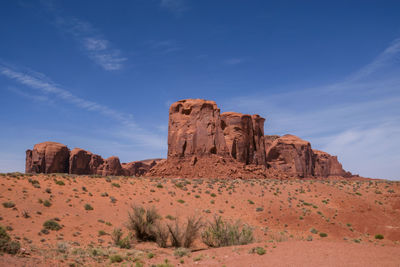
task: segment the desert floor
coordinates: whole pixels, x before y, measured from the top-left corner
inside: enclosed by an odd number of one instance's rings
[[[15,256],[6,254],[0,256],[0,266],[145,266],[293,266],[400,266],[400,182],[359,179],[284,180],[172,179],[119,177],[94,177],[57,174],[41,175],[4,174],[0,176],[0,225],[7,229],[10,236],[21,243],[21,252]],[[111,234],[115,228],[120,228],[127,235],[128,212],[132,210],[132,205],[140,205],[147,208],[155,207],[166,223],[171,223],[175,220],[184,223],[188,217],[200,218],[205,225],[216,216],[232,222],[239,221],[252,227],[254,235],[254,242],[246,245],[215,248],[209,248],[197,238],[193,247],[179,257],[173,247],[160,248],[153,242],[134,242],[131,249],[122,249],[113,244]],[[63,227],[57,231],[42,232],[44,221],[55,219]],[[123,262],[111,264],[112,255],[121,255]],[[253,253],[256,247],[265,248],[265,254]],[[94,209],[84,209],[86,204]],[[378,234],[385,238],[376,239]]]

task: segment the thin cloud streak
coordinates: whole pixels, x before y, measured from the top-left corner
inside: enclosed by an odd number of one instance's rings
[[[165,145],[163,138],[140,127],[135,123],[131,114],[126,114],[97,103],[83,99],[72,94],[72,93],[53,82],[43,74],[31,71],[23,72],[0,63],[0,74],[23,85],[36,90],[44,95],[39,97],[44,99],[47,95],[52,94],[58,98],[81,109],[92,112],[96,112],[120,123],[121,127],[112,134],[129,140],[138,144],[148,146],[154,149],[164,149]],[[35,99],[39,96],[28,94],[24,94],[25,98],[31,96]],[[21,92],[18,92],[21,96]]]
[[[109,71],[113,71],[122,69],[127,58],[122,56],[120,50],[112,48],[109,41],[102,37],[102,35],[89,23],[76,18],[67,18],[56,15],[56,25],[63,31],[73,36],[80,45],[90,59],[100,66],[105,70]]]

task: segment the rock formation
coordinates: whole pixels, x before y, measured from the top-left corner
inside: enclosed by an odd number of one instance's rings
[[[264,125],[265,119],[261,117],[258,115],[252,115],[253,128],[254,140],[255,151],[254,156],[252,163],[259,165],[265,165],[266,163],[266,157],[264,139]]]
[[[68,172],[69,158],[69,149],[64,145],[59,143],[53,142],[43,142],[45,143],[36,144],[32,150],[27,150],[26,153],[26,169],[25,167],[27,173],[64,173]]]
[[[294,135],[285,135],[281,137],[276,135],[264,135],[264,125],[265,119],[257,115],[250,115],[233,112],[227,112],[220,114],[220,110],[214,101],[198,99],[179,100],[172,104],[169,111],[168,150],[168,157],[166,161],[161,159],[138,161],[121,164],[118,157],[110,157],[105,160],[100,156],[76,147],[70,152],[66,146],[58,143],[48,142],[35,145],[34,150],[26,150],[26,172],[42,173],[63,172],[84,175],[109,175],[173,177],[202,178],[266,178],[327,177],[331,176],[352,177],[351,173],[345,172],[336,157],[322,151],[312,150],[310,143]]]
[[[69,173],[72,174],[79,174],[77,175],[86,174],[90,174],[91,172],[90,168],[90,164],[92,153],[89,152],[79,148],[75,148],[70,152],[69,163]]]
[[[228,151],[221,126],[220,111],[214,101],[210,101],[198,99],[190,99],[176,102],[171,105],[169,112],[168,150],[168,158],[173,157],[181,158],[195,156],[199,157],[213,154],[223,156],[228,156]]]
[[[238,161],[247,164],[266,165],[265,156],[264,133],[264,121],[266,120],[258,115],[250,115],[233,112],[226,112],[221,114],[221,127],[222,127],[226,143],[231,156]]]
[[[292,135],[285,135],[276,139],[269,145],[266,160],[268,165],[274,168],[282,171],[289,174],[296,175],[300,177],[308,177],[313,176],[314,170],[313,158],[313,154],[310,143],[299,138],[299,137]]]
[[[315,164],[314,171],[314,175],[318,177],[340,176],[347,177],[351,176],[351,174],[343,169],[336,156],[332,156],[329,154],[325,152],[317,150],[313,150],[314,166]]]
[[[26,173],[65,173],[81,175],[101,175],[105,176],[114,175],[139,176],[143,175],[147,172],[161,160],[159,159],[153,159],[141,161],[137,161],[128,163],[120,163],[119,157],[110,157],[105,160],[100,156],[79,148],[75,148],[71,151],[63,144],[52,142],[43,142],[45,143],[36,144],[33,150],[26,150]]]
[[[118,157],[113,156],[111,157],[110,157],[105,160],[103,165],[101,165],[100,169],[101,173],[98,173],[104,176],[108,176],[113,175],[117,176],[122,175],[124,174],[120,161]]]
[[[231,156],[238,161],[247,164],[252,163],[254,158],[255,148],[253,129],[252,116],[234,112],[226,112],[221,114],[221,119],[222,121],[221,126],[223,130],[225,141]]]

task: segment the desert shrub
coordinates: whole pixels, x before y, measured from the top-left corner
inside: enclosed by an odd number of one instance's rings
[[[157,237],[156,235],[155,228],[156,222],[160,220],[160,216],[157,212],[154,207],[150,208],[151,209],[146,209],[140,206],[132,206],[132,212],[128,212],[128,229],[134,232],[136,238],[140,241],[156,241]]]
[[[58,185],[64,186],[66,184],[61,180],[55,180],[55,183]]]
[[[85,210],[93,210],[93,207],[89,204],[85,204],[84,206]]]
[[[2,203],[3,207],[7,208],[11,208],[15,207],[15,203],[14,203],[11,201],[7,202],[4,202]]]
[[[133,238],[131,233],[127,233],[129,234],[124,238],[122,238],[123,234],[122,230],[119,228],[115,228],[112,233],[111,236],[112,239],[115,245],[121,248],[126,249],[130,249],[131,247],[133,242]]]
[[[119,245],[120,241],[121,241],[123,234],[122,230],[119,228],[115,228],[112,233],[111,236],[112,239],[115,245]]]
[[[16,241],[11,240],[10,236],[8,234],[4,228],[0,226],[0,252],[4,252],[10,254],[17,254],[20,249],[20,243]]]
[[[121,248],[126,249],[130,249],[132,247],[133,239],[132,235],[130,234],[128,234],[125,238],[121,239],[118,245]]]
[[[379,239],[380,240],[384,239],[384,236],[381,234],[376,234],[375,237],[375,239]]]
[[[254,247],[256,248],[252,248],[250,251],[250,253],[257,253],[259,255],[263,255],[267,252],[266,251],[264,248],[260,247]]]
[[[123,259],[120,255],[116,254],[114,255],[109,256],[109,258],[112,264],[113,263],[119,263],[123,261]]]
[[[154,233],[156,238],[156,242],[158,246],[163,248],[167,247],[167,244],[169,236],[169,232],[168,228],[159,222],[157,222],[154,227]]]
[[[327,237],[327,234],[322,232],[318,235],[321,237]]]
[[[57,251],[61,253],[66,253],[68,249],[68,244],[65,242],[58,242],[57,245]]]
[[[166,260],[165,258],[164,263],[158,264],[157,263],[156,267],[174,267],[174,265],[170,264],[167,258]]]
[[[108,234],[103,230],[99,230],[98,233],[99,236],[103,236]]]
[[[219,247],[237,245],[242,245],[251,243],[253,240],[253,231],[249,226],[245,225],[241,225],[237,222],[233,224],[223,220],[221,216],[215,216],[213,221],[208,223],[208,225],[202,234],[202,241],[207,245],[211,247]]]
[[[53,230],[57,231],[61,229],[62,227],[54,220],[48,220],[43,223],[44,230],[45,229],[49,230]]]
[[[194,217],[189,217],[184,225],[180,225],[178,220],[175,220],[175,224],[173,225],[168,224],[167,226],[169,231],[171,235],[171,242],[172,246],[177,247],[183,247],[187,248],[191,247],[191,246],[198,235],[201,227],[202,226],[201,219]]]
[[[120,188],[120,184],[116,183],[112,183],[111,185],[115,187]]]
[[[43,204],[45,207],[49,207],[53,204],[48,200],[44,200],[43,203]]]
[[[189,250],[186,248],[176,248],[174,251],[174,256],[179,258],[190,254],[190,250]]]

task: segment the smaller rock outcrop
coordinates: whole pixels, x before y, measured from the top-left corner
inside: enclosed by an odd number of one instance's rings
[[[113,156],[104,160],[104,162],[101,166],[99,170],[101,171],[101,175],[105,176],[116,175],[114,176],[119,176],[124,174],[120,161],[118,157]]]
[[[70,152],[67,146],[56,142],[43,142],[45,143],[36,144],[32,150],[26,150],[26,166],[25,171],[28,173],[67,173],[69,169],[69,154]]]
[[[71,151],[63,144],[52,142],[43,142],[45,143],[36,144],[32,150],[26,150],[26,173],[65,173],[81,175],[99,175],[106,176],[113,175],[118,176],[122,175],[129,176],[140,176],[146,173],[162,159],[152,159],[121,164],[119,158],[114,156],[110,157],[105,160],[100,156],[79,148],[75,148]]]
[[[343,169],[336,156],[333,156],[325,152],[317,150],[313,150],[314,166],[315,164],[314,171],[314,175],[319,177],[340,176],[344,177],[348,177],[352,176],[352,174],[348,172],[347,172]]]
[[[90,174],[91,172],[90,168],[90,164],[92,153],[89,152],[79,148],[75,148],[70,152],[69,163],[69,173],[72,174],[76,174],[80,175],[85,174]]]
[[[314,168],[313,159],[313,154],[310,143],[296,136],[292,135],[284,135],[284,136],[277,138],[274,140],[268,139],[268,143],[266,161],[269,166],[276,169],[291,175],[296,175],[299,177],[309,177],[313,175]]]

